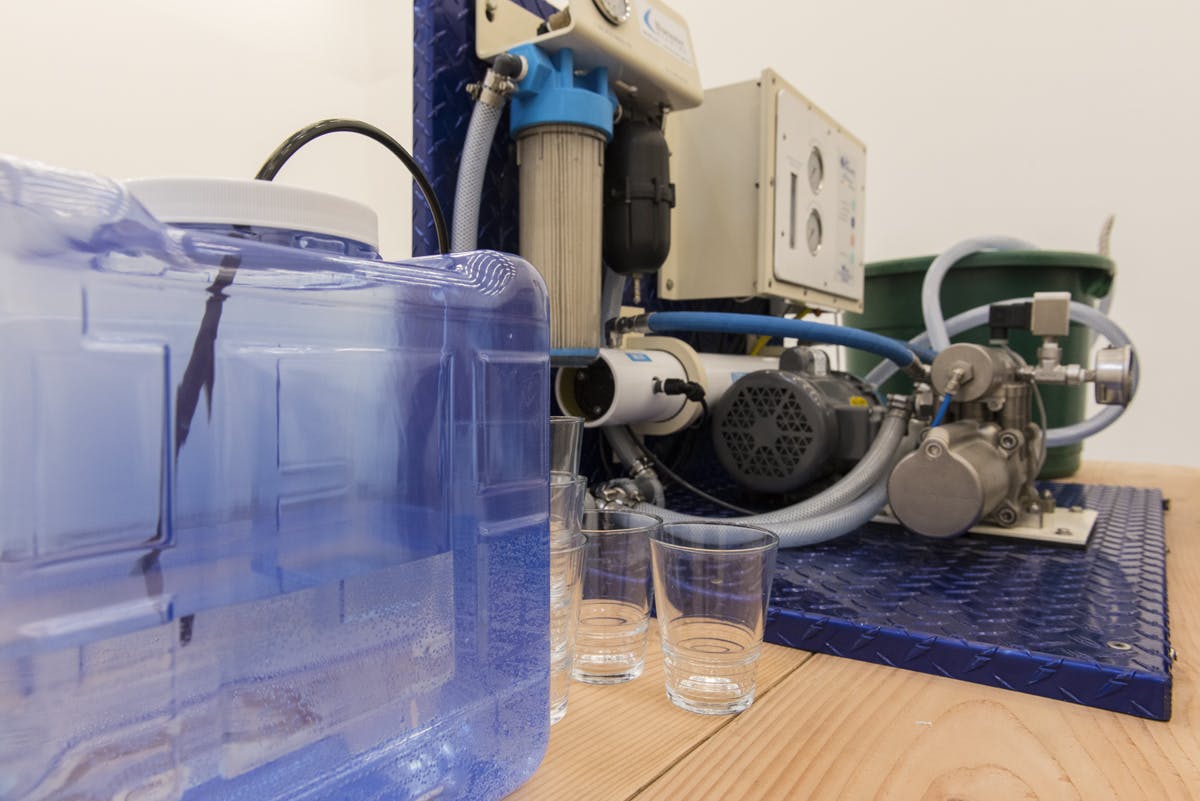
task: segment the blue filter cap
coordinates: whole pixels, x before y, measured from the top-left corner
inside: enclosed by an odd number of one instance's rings
[[[512,100],[510,131],[513,135],[526,128],[544,124],[568,124],[581,125],[599,130],[611,141],[613,130],[613,118],[617,108],[617,99],[608,85],[608,69],[599,67],[583,75],[575,75],[573,51],[567,48],[549,55],[536,45],[522,45],[510,51],[512,55],[524,57],[528,65],[526,76],[518,83],[518,90]]]

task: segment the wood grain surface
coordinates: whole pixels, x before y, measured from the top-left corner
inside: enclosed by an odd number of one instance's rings
[[[1200,697],[1196,691],[1200,658],[1200,469],[1107,463],[1087,464],[1073,480],[1087,483],[1161,487],[1173,505],[1166,517],[1171,640],[1180,657],[1174,668],[1173,719],[1164,723],[883,666],[767,646],[759,678],[763,691],[751,709],[733,718],[704,718],[675,709],[662,694],[661,656],[654,647],[646,674],[631,684],[614,687],[572,686],[571,712],[552,732],[549,754],[540,771],[512,798],[613,799],[932,799],[970,801],[1021,799],[1200,799]]]
[[[542,766],[532,779],[508,797],[512,801],[535,799],[562,799],[566,801],[595,801],[632,798],[700,744],[737,718],[730,716],[705,716],[687,712],[674,706],[666,697],[661,651],[656,621],[652,620],[644,674],[633,681],[617,685],[599,686],[572,682],[568,698],[567,717],[552,727],[549,747]],[[814,656],[810,653],[767,644],[761,657],[756,678],[757,703],[767,696],[783,677]]]

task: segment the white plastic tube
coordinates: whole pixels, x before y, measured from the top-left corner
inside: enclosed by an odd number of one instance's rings
[[[607,408],[583,408],[571,384],[578,371],[566,369],[560,371],[555,384],[556,399],[564,412],[584,417],[586,428],[633,425],[665,421],[679,414],[687,401],[682,395],[667,395],[655,389],[664,381],[671,378],[688,380],[685,368],[675,356],[660,350],[628,351],[616,349],[601,348],[598,356],[612,374],[613,390]]]
[[[666,395],[660,391],[661,383],[671,378],[699,382],[705,389],[705,400],[711,410],[738,378],[749,372],[779,368],[776,358],[723,354],[693,353],[692,371],[703,370],[703,375],[689,375],[689,368],[672,353],[659,349],[629,350],[601,348],[598,355],[613,375],[613,395],[606,409],[584,409],[571,384],[578,370],[570,369],[560,370],[555,382],[555,393],[560,407],[566,412],[585,417],[585,427],[639,425],[667,421],[683,412],[687,400],[681,395]],[[688,421],[680,421],[681,428]]]
[[[1036,250],[1035,246],[1022,240],[1010,237],[994,236],[969,239],[956,244],[935,258],[925,275],[921,292],[922,311],[926,330],[930,336],[929,341],[935,351],[940,351],[950,346],[950,339],[947,333],[940,300],[942,280],[951,267],[968,256],[978,252],[995,251]]]

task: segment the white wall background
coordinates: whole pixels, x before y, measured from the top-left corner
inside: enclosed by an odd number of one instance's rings
[[[357,117],[374,123],[407,144],[411,139],[412,91],[412,3],[377,0],[104,0],[4,0],[0,29],[0,151],[117,177],[184,175],[252,177],[272,150],[298,127],[325,117]],[[404,167],[381,146],[357,135],[332,134],[306,147],[283,167],[278,180],[353,197],[374,207],[381,217],[381,250],[395,259],[410,253],[410,187]]]
[[[1007,3],[978,0],[877,0],[804,2],[676,0],[673,5],[688,17],[705,87],[748,79],[767,65],[774,68],[868,144],[867,260],[934,253],[969,235],[1013,234],[1047,248],[1094,251],[1104,217],[1116,213],[1111,252],[1119,267],[1112,315],[1138,344],[1144,376],[1140,396],[1118,423],[1086,444],[1084,457],[1200,465],[1200,428],[1187,423],[1186,410],[1200,390],[1192,324],[1200,295],[1200,251],[1192,234],[1200,224],[1200,4],[1190,0],[1016,0]]]
[[[818,2],[674,0],[688,18],[706,87],[747,79],[771,65],[868,143],[868,260],[936,252],[963,237],[984,233],[1016,234],[1047,248],[1093,250],[1105,215],[1117,214],[1112,253],[1120,268],[1114,315],[1139,344],[1145,377],[1141,395],[1124,419],[1087,444],[1087,457],[1200,465],[1200,435],[1184,415],[1200,393],[1190,330],[1200,298],[1200,258],[1192,232],[1200,223],[1200,5],[1192,0],[1015,0],[1006,4],[979,0],[871,0]],[[411,3],[382,0],[213,0],[195,4],[178,0],[8,0],[0,23],[0,151],[116,176],[180,174],[251,176],[280,140],[305,123],[329,116],[361,116],[408,142],[411,136]],[[373,142],[337,134],[305,149],[281,173],[280,180],[356,197],[380,212],[384,255],[397,259],[409,253],[410,189],[401,166]]]

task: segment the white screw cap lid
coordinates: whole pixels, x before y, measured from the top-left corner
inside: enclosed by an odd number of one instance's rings
[[[230,224],[297,230],[358,241],[378,250],[378,219],[376,213],[366,205],[348,199],[317,191],[268,181],[228,178],[170,177],[130,179],[124,182],[125,186],[156,218],[165,223]]]

